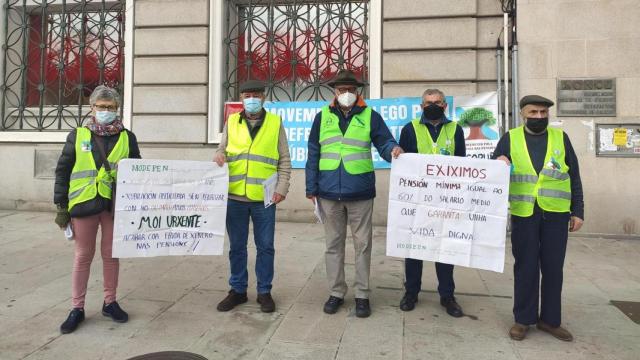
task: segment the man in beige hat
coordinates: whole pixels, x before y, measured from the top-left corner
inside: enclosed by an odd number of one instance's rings
[[[403,152],[393,137],[381,116],[367,105],[358,93],[358,88],[364,86],[350,70],[341,70],[329,85],[334,88],[335,96],[334,100],[317,114],[313,122],[308,142],[308,159],[306,165],[306,196],[313,201],[319,203],[326,216],[325,226],[326,242],[326,270],[331,294],[324,306],[324,313],[335,314],[343,303],[347,290],[345,279],[344,264],[347,223],[351,228],[355,251],[355,312],[357,317],[368,317],[371,313],[369,301],[369,280],[372,243],[372,225],[373,199],[375,195],[375,176],[371,150],[371,144],[375,146],[382,158],[389,161]]]

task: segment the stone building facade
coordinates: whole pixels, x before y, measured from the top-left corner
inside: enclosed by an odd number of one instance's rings
[[[640,236],[640,197],[633,186],[640,173],[639,158],[608,158],[595,156],[595,123],[640,123],[640,25],[634,20],[640,17],[638,0],[519,0],[517,10],[519,50],[519,94],[537,93],[555,99],[558,78],[616,77],[617,91],[616,117],[558,117],[557,122],[570,136],[580,159],[586,206],[585,233]],[[250,1],[206,0],[123,0],[124,28],[123,120],[138,136],[144,158],[210,160],[217,144],[223,119],[222,104],[230,98],[225,83],[229,49],[224,42],[229,33],[229,16]],[[419,96],[427,87],[437,87],[451,95],[463,95],[496,90],[496,41],[502,30],[502,10],[498,0],[369,0],[367,4],[367,31],[368,93],[370,97]],[[29,131],[3,128],[0,132],[0,166],[5,172],[0,178],[0,208],[52,210],[53,170],[66,135],[64,131]],[[312,221],[314,209],[304,196],[304,170],[294,170],[290,195],[277,211],[280,219],[292,221]],[[386,220],[388,170],[378,170],[375,222],[382,225]],[[6,39],[7,26],[0,29],[0,43]],[[2,6],[0,16],[4,22],[6,8]],[[274,3],[301,3],[305,1],[279,1]],[[33,7],[41,1],[30,0]],[[0,56],[0,70],[5,59]]]

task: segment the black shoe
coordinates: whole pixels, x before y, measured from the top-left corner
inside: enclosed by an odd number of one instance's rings
[[[328,314],[335,314],[338,310],[340,306],[344,303],[344,299],[333,296],[330,296],[328,300],[325,302],[323,311]]]
[[[365,318],[370,316],[371,312],[369,301],[368,299],[359,298],[355,298],[356,308],[356,316],[360,318]]]
[[[418,301],[418,297],[414,295],[408,294],[410,293],[405,293],[400,303],[400,309],[403,311],[412,311],[415,307],[415,305]]]
[[[223,312],[230,311],[236,306],[240,304],[246,303],[248,300],[246,293],[238,293],[233,289],[228,292],[228,294],[217,306],[217,310]]]
[[[275,311],[276,306],[274,301],[270,293],[266,293],[262,294],[258,294],[257,298],[257,302],[261,305],[261,311],[265,313],[270,313]]]
[[[454,296],[446,298],[441,298],[440,302],[442,306],[446,308],[446,311],[450,316],[458,318],[463,316],[464,314],[460,306],[456,301]]]
[[[128,315],[125,311],[121,309],[118,303],[115,301],[107,305],[103,303],[102,314],[105,316],[110,317],[116,322],[120,323],[124,323],[128,321]]]
[[[77,326],[85,319],[84,311],[81,307],[72,309],[67,318],[60,327],[61,334],[68,334],[76,330]]]

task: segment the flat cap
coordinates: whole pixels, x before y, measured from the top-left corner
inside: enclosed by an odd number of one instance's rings
[[[554,102],[544,97],[537,95],[528,95],[523,97],[522,97],[519,104],[520,108],[521,109],[528,105],[532,104],[536,105],[540,105],[548,107],[552,107],[554,104]]]
[[[249,92],[264,92],[265,90],[265,83],[261,81],[257,80],[247,80],[240,85],[239,89],[240,93]]]

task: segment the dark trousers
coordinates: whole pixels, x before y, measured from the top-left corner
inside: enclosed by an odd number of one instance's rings
[[[423,265],[423,261],[409,258],[405,258],[405,288],[407,293],[414,296],[417,296],[421,289],[421,282]],[[454,293],[455,285],[453,277],[453,273],[454,265],[436,262],[435,265],[438,282],[438,291],[441,298],[446,298],[453,297]]]
[[[512,231],[511,238],[513,255],[515,259],[514,270],[514,306],[513,311],[516,322],[525,325],[535,324],[539,319],[556,328],[561,324],[561,295],[563,279],[563,267],[567,245],[569,213],[561,213],[545,212],[537,208],[534,214],[528,217],[512,216]],[[540,315],[538,317],[539,299],[541,303]]]

